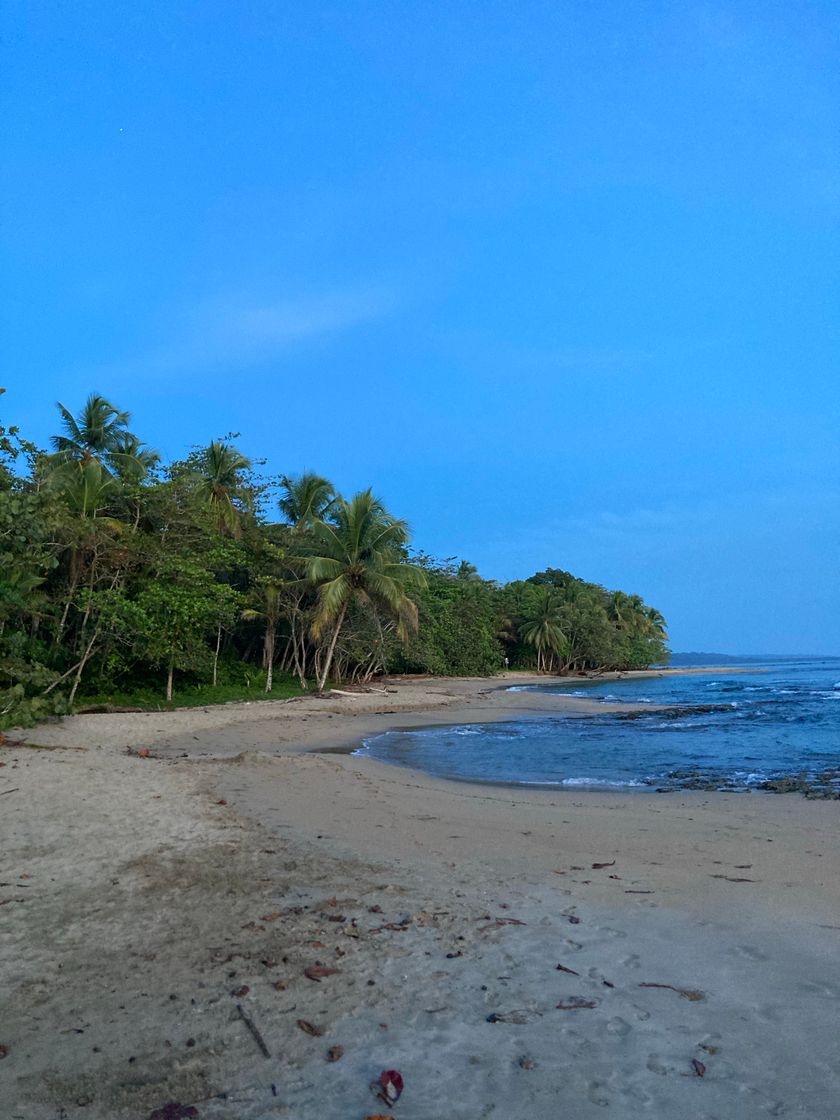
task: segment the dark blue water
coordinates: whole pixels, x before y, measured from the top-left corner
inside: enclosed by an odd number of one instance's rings
[[[604,682],[548,682],[527,691],[564,693],[610,704],[628,704],[627,712],[599,712],[588,716],[555,715],[487,724],[473,724],[386,733],[367,740],[363,752],[382,760],[408,766],[439,776],[504,784],[645,790],[675,788],[708,783],[717,788],[755,789],[769,779],[804,774],[812,778],[837,769],[827,784],[840,787],[840,658],[765,661],[766,670],[741,673],[708,673],[662,678],[638,678]],[[656,705],[667,705],[678,712],[658,709]],[[641,715],[629,705],[642,705]]]

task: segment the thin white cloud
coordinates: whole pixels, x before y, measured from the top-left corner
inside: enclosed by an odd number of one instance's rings
[[[171,326],[162,342],[127,360],[116,362],[101,373],[110,382],[127,378],[165,376],[176,380],[224,368],[227,372],[239,365],[249,367],[277,358],[293,346],[343,332],[387,315],[395,306],[394,295],[375,289],[356,289],[281,299],[257,301],[227,296],[204,301],[184,311]]]
[[[840,506],[840,493],[831,484],[824,490],[779,489],[771,492],[734,492],[704,500],[622,510],[600,510],[546,521],[531,530],[526,529],[490,540],[489,550],[499,568],[509,564],[511,571],[523,570],[524,559],[538,557],[538,563],[568,564],[583,573],[601,568],[619,571],[624,565],[647,563],[657,572],[704,556],[711,568],[721,565],[737,566],[757,553],[772,557],[783,547],[789,550],[792,537],[802,541],[816,534],[838,540],[836,511]]]

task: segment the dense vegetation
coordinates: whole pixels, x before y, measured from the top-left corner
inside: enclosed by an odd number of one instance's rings
[[[609,591],[554,568],[503,586],[482,578],[471,565],[410,552],[408,525],[391,515],[369,490],[344,499],[327,480],[311,473],[274,479],[261,476],[228,437],[195,449],[183,460],[166,465],[129,430],[130,416],[93,394],[77,416],[61,404],[51,450],[40,451],[13,428],[0,428],[0,727],[66,711],[91,698],[139,702],[152,696],[203,703],[261,692],[285,694],[332,680],[367,680],[380,673],[493,674],[506,664],[549,672],[646,666],[666,658],[664,619],[637,596]]]

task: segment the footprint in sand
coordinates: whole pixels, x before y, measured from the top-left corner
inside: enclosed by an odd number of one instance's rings
[[[663,1076],[667,1075],[668,1071],[667,1067],[656,1054],[650,1054],[646,1062],[646,1068],[657,1075]]]
[[[763,1005],[756,1008],[755,1013],[757,1018],[765,1022],[774,1024],[780,1022],[783,1018],[781,1007],[774,1005]]]
[[[833,999],[840,998],[840,989],[834,985],[809,981],[805,981],[798,985],[800,991],[819,997]]]
[[[610,1099],[607,1093],[607,1085],[602,1082],[596,1081],[589,1084],[587,1095],[590,1101],[596,1105],[607,1108],[610,1104]]]
[[[604,1029],[608,1034],[619,1037],[624,1037],[629,1034],[632,1028],[625,1020],[620,1017],[614,1017],[607,1021]]]
[[[745,945],[741,945],[734,948],[732,952],[741,958],[756,962],[760,962],[768,960],[768,955],[753,946]]]
[[[630,1099],[636,1104],[646,1106],[651,1103],[652,1099],[650,1094],[640,1087],[636,1086],[627,1086],[621,1090],[621,1096]]]
[[[641,967],[640,957],[636,954],[631,954],[619,962],[622,967],[632,968],[637,969]]]

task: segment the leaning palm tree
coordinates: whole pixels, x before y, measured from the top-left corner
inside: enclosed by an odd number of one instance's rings
[[[335,499],[335,491],[329,480],[312,472],[306,471],[298,476],[282,476],[281,483],[283,494],[277,503],[287,522],[294,528],[299,529],[308,528],[316,521],[325,519]]]
[[[219,531],[237,537],[241,535],[240,506],[238,502],[242,493],[242,473],[248,470],[252,463],[232,445],[221,441],[212,441],[200,454],[197,461],[198,475],[198,493],[210,510]]]
[[[561,601],[554,587],[541,587],[520,627],[521,639],[537,651],[537,671],[546,671],[556,655],[562,654],[567,645],[561,614]]]
[[[668,638],[666,621],[662,613],[655,608],[645,606],[643,612],[649,636],[659,640],[666,640]]]
[[[398,635],[404,639],[417,628],[418,614],[417,606],[406,592],[425,586],[427,580],[422,570],[404,561],[404,549],[409,539],[409,530],[405,521],[394,519],[369,489],[356,494],[350,501],[338,496],[330,509],[330,522],[320,519],[311,526],[310,541],[303,553],[310,582],[318,588],[312,633],[316,641],[331,631],[318,682],[320,691],[324,688],[348,608],[354,600],[367,602],[396,621]]]

